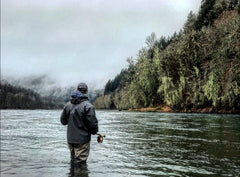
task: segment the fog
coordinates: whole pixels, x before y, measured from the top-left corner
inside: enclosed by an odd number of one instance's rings
[[[202,0],[130,0],[80,0],[60,0],[56,1],[42,0],[37,1],[27,0],[2,0],[1,35],[2,39],[1,60],[1,73],[2,79],[10,80],[23,85],[32,84],[31,81],[42,77],[41,83],[39,87],[43,87],[42,83],[44,82],[44,87],[53,86],[63,87],[76,85],[80,82],[86,82],[91,88],[96,89],[102,88],[109,79],[113,79],[122,69],[127,67],[126,57],[135,57],[140,49],[146,45],[145,40],[152,32],[156,33],[158,37],[172,35],[175,31],[178,32],[183,26],[188,14],[191,10],[196,13],[200,6]],[[29,79],[29,83],[25,82]]]

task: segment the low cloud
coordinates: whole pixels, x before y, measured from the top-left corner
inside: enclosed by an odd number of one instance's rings
[[[7,78],[11,77],[17,79],[45,75],[61,86],[74,85],[81,81],[91,84],[98,88],[102,88],[108,79],[112,79],[122,68],[127,67],[126,58],[131,56],[135,57],[139,49],[145,45],[145,40],[147,36],[154,32],[160,37],[162,35],[170,35],[181,29],[191,9],[196,13],[200,5],[201,0],[185,0],[181,1],[173,0],[168,1],[160,0],[135,0],[131,1],[127,0],[118,0],[110,1],[98,0],[89,1],[65,0],[55,1],[43,0],[39,1],[21,0],[18,1],[8,0],[2,2],[2,72],[3,78]]]

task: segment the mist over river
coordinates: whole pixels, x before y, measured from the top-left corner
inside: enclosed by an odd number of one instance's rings
[[[96,140],[97,136],[92,136],[90,155],[86,165],[77,169],[70,166],[70,155],[66,141],[66,126],[62,126],[59,120],[61,110],[1,110],[1,177],[13,176],[22,177],[30,176],[43,177],[68,176],[110,177],[137,176],[239,176],[240,172],[240,115],[212,114],[151,113],[108,111],[96,111],[99,122],[99,132],[107,135],[102,144],[98,144]]]

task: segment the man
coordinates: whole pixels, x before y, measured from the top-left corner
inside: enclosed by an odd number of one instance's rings
[[[70,150],[71,154],[71,162],[74,164],[79,164],[86,161],[89,155],[90,147],[91,134],[96,134],[98,131],[98,121],[95,115],[95,109],[93,105],[88,101],[88,97],[84,94],[88,94],[88,86],[84,83],[80,83],[77,88],[78,89],[71,94],[71,99],[65,106],[62,112],[60,120],[63,125],[67,125],[67,136],[68,146]]]

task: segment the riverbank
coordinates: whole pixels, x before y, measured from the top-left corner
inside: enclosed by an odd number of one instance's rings
[[[186,109],[186,108],[182,110],[176,110],[173,108],[167,105],[161,104],[163,105],[161,105],[154,107],[139,108],[135,109],[128,109],[128,111],[143,112],[159,112],[176,113],[212,113],[229,114],[240,114],[240,110],[232,109],[227,110],[225,109],[218,109],[212,106],[211,107],[199,108]]]
[[[109,109],[120,109],[127,110],[130,108],[139,108],[131,111],[154,112],[178,112],[219,113],[240,113],[240,76],[239,41],[240,35],[239,30],[240,16],[240,6],[237,2],[234,7],[231,0],[222,4],[218,1],[211,1],[211,3],[205,1],[201,5],[199,12],[196,16],[190,13],[184,27],[182,32],[167,38],[161,37],[159,40],[154,33],[146,39],[157,39],[153,45],[139,51],[136,58],[132,58],[128,60],[129,64],[128,68],[122,70],[114,79],[107,82],[104,89],[104,94],[98,97],[95,101],[96,108]],[[168,104],[172,107],[163,106],[159,106],[147,108],[141,108],[147,105],[155,105],[158,104]]]

